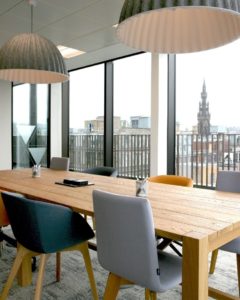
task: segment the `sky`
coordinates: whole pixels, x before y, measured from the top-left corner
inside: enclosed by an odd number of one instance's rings
[[[204,79],[205,80],[207,93],[207,100],[209,103],[209,110],[211,114],[210,125],[229,126],[236,126],[240,127],[240,39],[235,42],[212,50],[189,54],[183,54],[177,55],[177,74],[176,78],[177,82],[177,120],[186,127],[197,124],[197,116],[199,101],[201,101],[201,93]]]
[[[150,112],[151,108],[150,103],[150,64],[151,58],[150,54],[133,56],[125,59],[116,60],[114,63],[114,116],[121,116],[121,120],[129,120],[130,116],[150,116]],[[104,66],[101,64],[89,68],[85,68],[78,71],[70,72],[70,128],[83,128],[84,124],[84,120],[89,120],[94,119],[98,116],[103,116],[104,112]]]
[[[240,40],[222,47],[211,50],[189,54],[177,54],[176,94],[177,108],[176,118],[183,128],[191,128],[191,126],[197,124],[197,116],[203,83],[205,80],[211,117],[210,121],[211,125],[225,126],[240,126]],[[150,116],[151,107],[150,104],[151,87],[150,74],[151,55],[148,53],[114,61],[114,116],[121,116],[121,120],[129,120],[130,117],[139,115],[146,116]],[[78,71],[70,72],[70,127],[80,128],[84,128],[84,120],[89,120],[94,119],[98,116],[103,116],[104,112],[104,65],[100,64],[92,67],[82,69]],[[29,97],[27,85],[20,85],[14,88],[14,93],[19,101],[14,101],[14,119],[19,123],[25,123],[28,116],[28,105]],[[46,123],[46,101],[41,101],[39,107],[39,123]],[[46,99],[46,90],[43,85],[39,85],[38,94],[40,99]]]
[[[210,125],[227,126],[236,126],[240,127],[240,119],[239,115],[240,107],[240,39],[227,45],[211,50],[188,54],[177,54],[176,94],[177,108],[176,118],[183,128],[190,128],[197,123],[197,116],[203,83],[205,80],[207,92],[207,98],[211,115]],[[132,116],[141,115],[150,115],[150,68],[145,66],[150,66],[151,57],[149,53],[146,55],[140,55],[114,61],[114,114],[124,119],[128,119]],[[95,119],[96,116],[103,115],[103,65],[95,67],[84,69],[79,72],[72,72],[71,75],[71,101],[76,104],[72,106],[70,127],[76,127],[83,126],[83,118],[88,119]],[[81,103],[84,103],[84,94],[86,95],[88,104],[83,107]],[[82,71],[86,72],[80,80],[79,76]]]

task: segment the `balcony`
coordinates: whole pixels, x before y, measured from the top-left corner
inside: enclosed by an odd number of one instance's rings
[[[176,139],[175,165],[176,169],[176,174],[186,176],[193,178],[195,186],[210,188],[215,188],[216,176],[218,170],[240,170],[240,134],[227,134],[219,133],[217,134],[211,134],[207,136],[203,136],[196,134],[177,134]],[[144,178],[150,176],[150,134],[125,134],[121,135],[114,135],[113,148],[114,165],[118,170],[119,176],[131,178]],[[70,135],[70,145],[69,150],[70,162],[70,169],[76,171],[80,171],[86,168],[103,165],[103,135]]]

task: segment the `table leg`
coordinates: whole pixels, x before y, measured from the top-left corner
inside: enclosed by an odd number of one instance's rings
[[[208,299],[208,239],[207,237],[195,232],[191,232],[189,235],[184,237],[183,242],[183,259],[182,282],[182,299],[187,300],[204,300]]]

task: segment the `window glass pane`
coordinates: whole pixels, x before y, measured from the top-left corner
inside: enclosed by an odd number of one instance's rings
[[[137,178],[135,177],[143,178],[149,176],[150,170],[150,138],[151,120],[150,116],[151,112],[150,90],[151,86],[151,54],[141,54],[114,61],[114,165],[118,170],[120,176]]]
[[[198,53],[177,55],[176,78],[177,82],[176,97],[177,104],[176,121],[176,174],[185,175],[192,177],[197,185],[215,187],[217,170],[221,169],[234,170],[239,170],[240,154],[240,121],[239,116],[240,102],[239,77],[240,59],[239,55],[240,47],[240,40],[222,47]]]
[[[22,167],[30,167],[34,164],[40,164],[46,167],[47,165],[48,130],[48,89],[48,85],[35,85],[24,84],[13,87],[13,168]]]
[[[98,65],[70,72],[70,120],[69,143],[70,169],[75,170],[82,170],[86,168],[104,165],[103,164],[103,145],[104,123],[104,64]]]

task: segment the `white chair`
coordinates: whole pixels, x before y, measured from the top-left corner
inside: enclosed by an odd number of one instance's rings
[[[50,169],[59,170],[64,170],[68,171],[69,169],[70,159],[67,157],[52,157],[50,164]]]
[[[240,172],[238,171],[218,171],[217,176],[216,186],[216,190],[221,191],[229,192],[240,193]],[[221,250],[234,253],[236,254],[237,262],[238,279],[239,287],[239,295],[240,293],[240,237],[239,237],[226,244],[219,248]],[[218,252],[218,250],[214,250],[212,254],[211,260],[210,269],[209,273],[212,274],[214,273]]]
[[[93,193],[93,200],[96,223],[96,231],[98,244],[97,251],[99,261],[103,268],[110,272],[104,296],[104,300],[116,299],[121,284],[131,283],[139,285],[146,289],[145,298],[156,299],[156,292],[161,292],[173,288],[182,282],[182,262],[181,258],[175,255],[164,252],[156,249],[156,243],[152,212],[149,202],[146,198],[124,196],[95,190]]]

